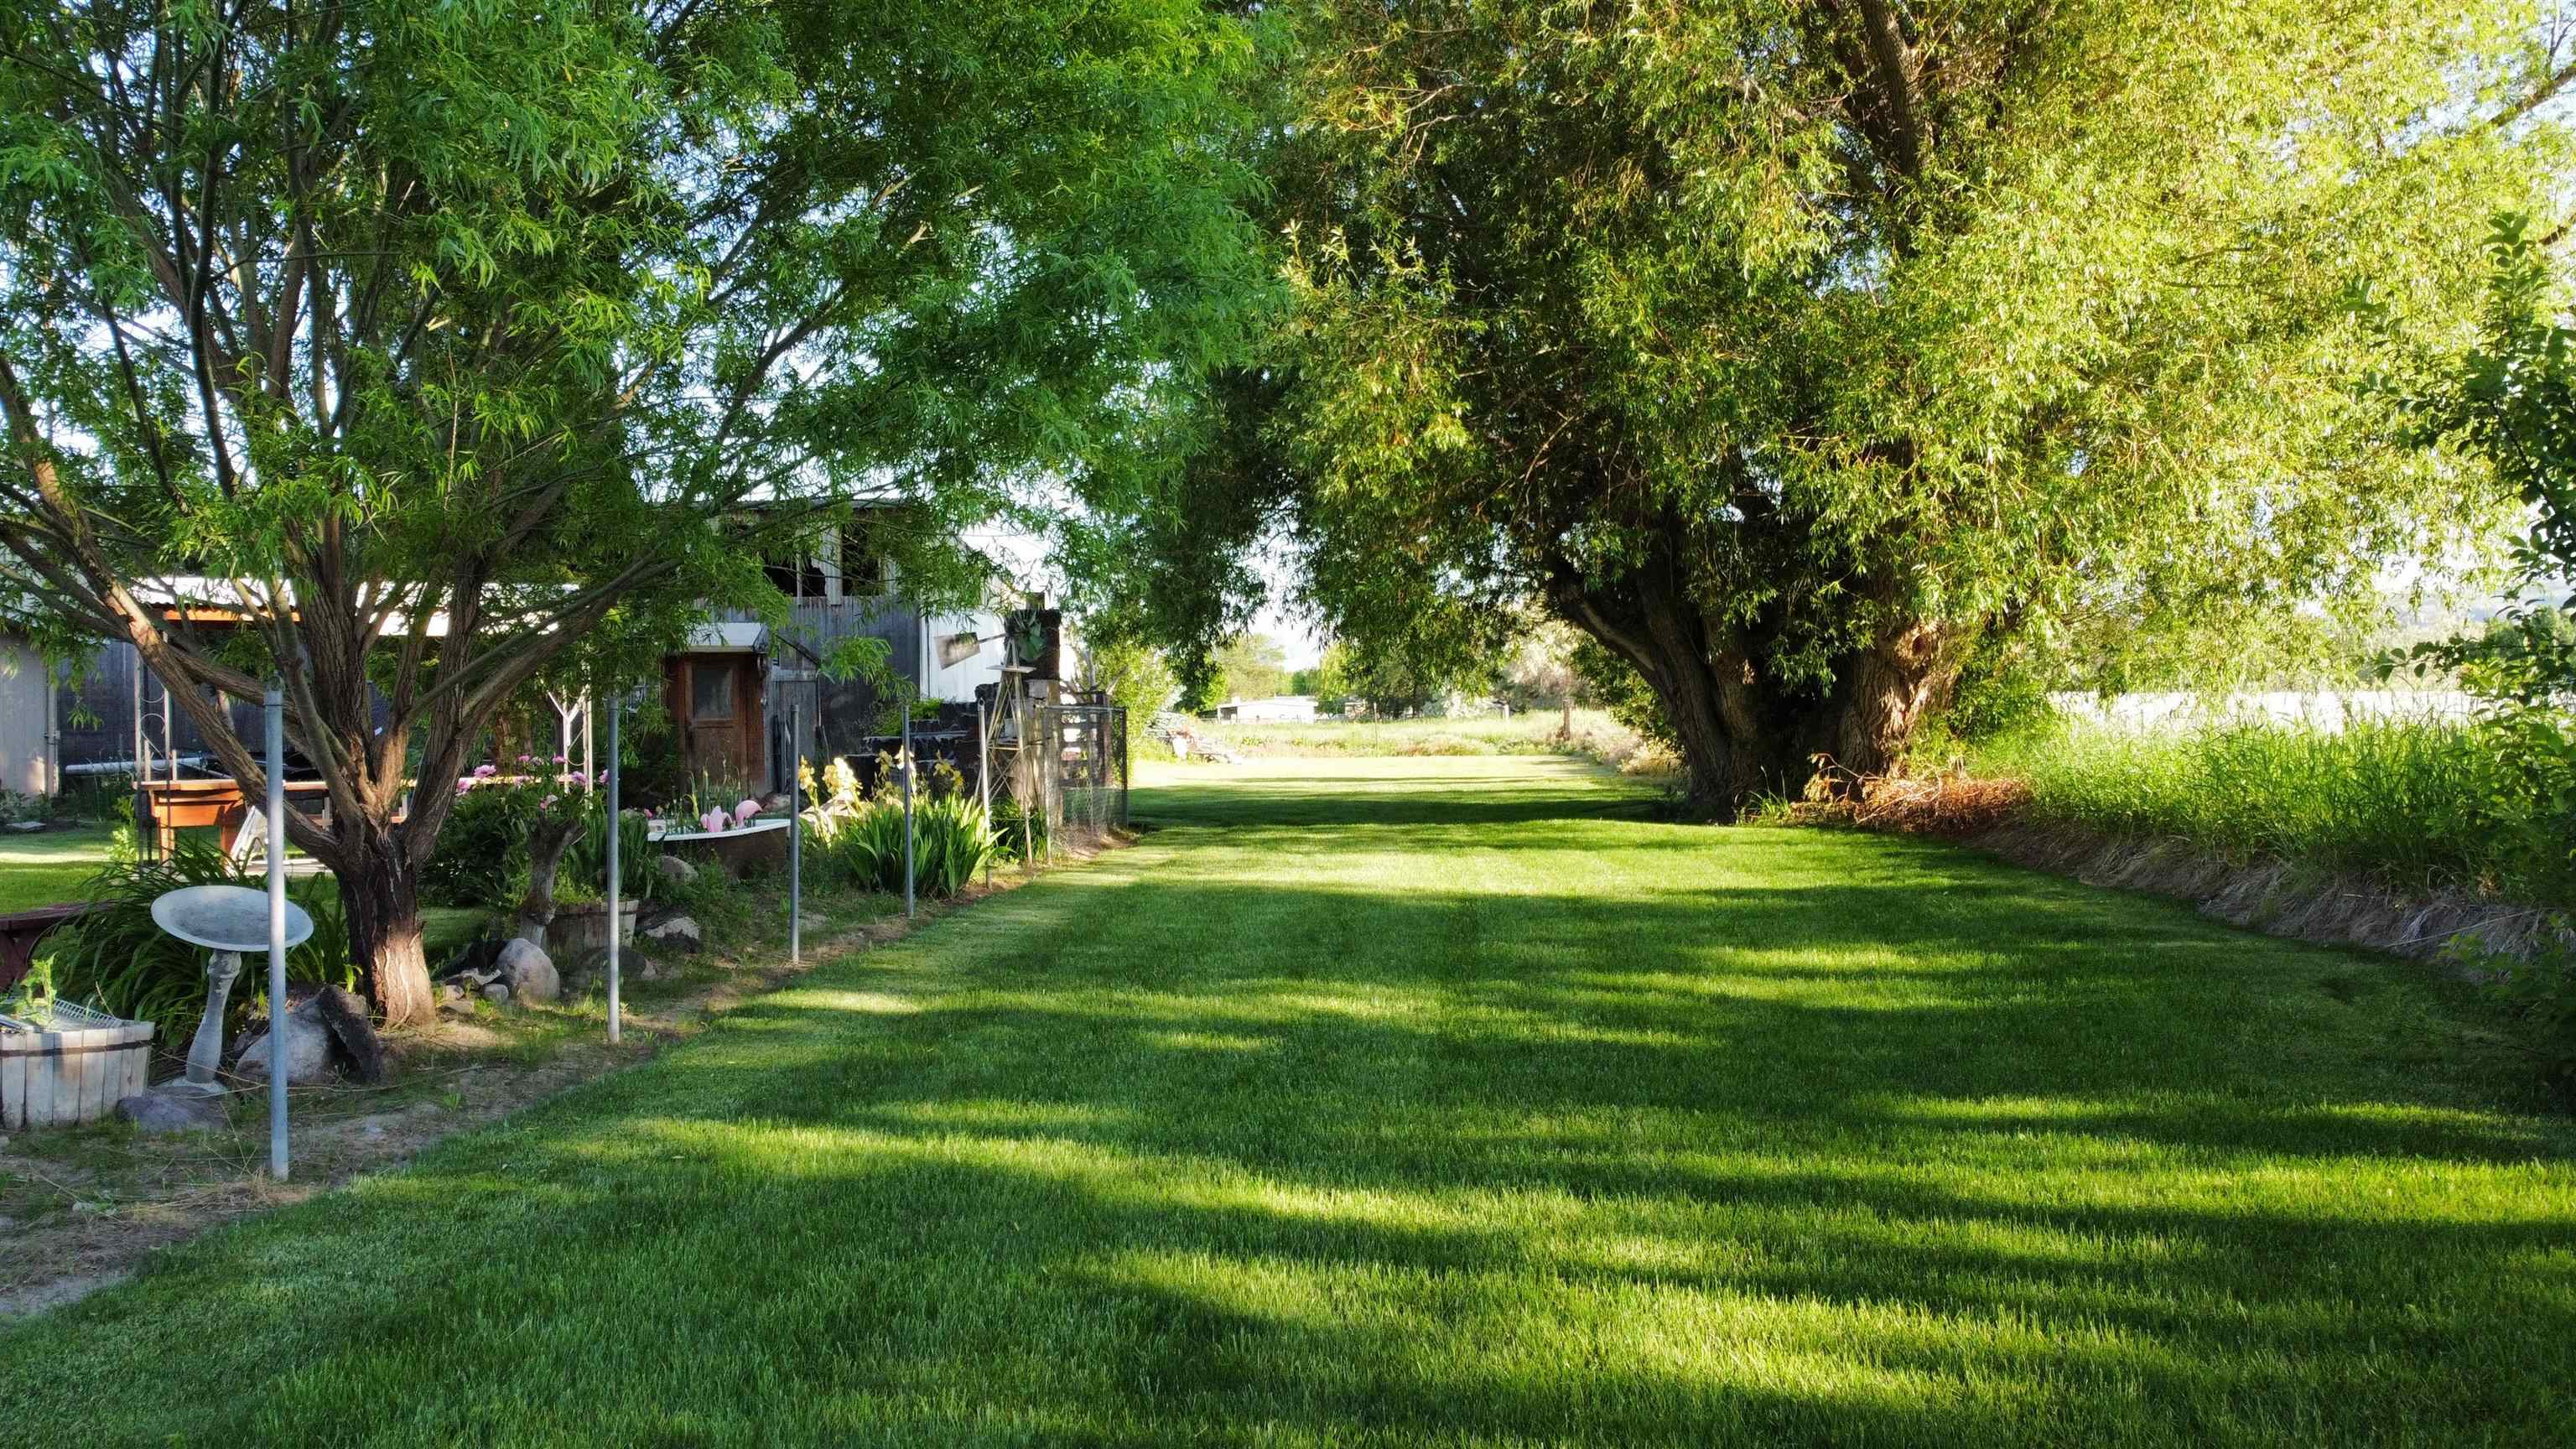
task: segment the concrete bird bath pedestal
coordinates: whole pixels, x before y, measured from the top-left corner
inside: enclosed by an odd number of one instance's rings
[[[201,885],[164,893],[152,903],[153,920],[167,934],[210,951],[207,967],[208,993],[205,1014],[192,1041],[183,1080],[160,1084],[154,1090],[212,1096],[225,1091],[216,1078],[223,1048],[223,1016],[230,989],[240,970],[242,953],[264,951],[269,947],[269,896],[261,891],[239,886]],[[314,922],[305,910],[291,902],[285,904],[286,945],[291,948],[312,936]],[[273,1015],[283,1004],[271,1003]]]

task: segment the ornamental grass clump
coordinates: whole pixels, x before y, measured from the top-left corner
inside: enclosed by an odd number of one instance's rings
[[[874,889],[899,894],[904,888],[905,810],[900,788],[900,762],[881,756],[877,791],[862,794],[854,769],[837,757],[825,769],[822,789],[816,789],[810,767],[799,774],[815,802],[802,813],[801,824],[814,857],[845,878]],[[941,761],[929,771],[930,781],[912,800],[914,889],[930,896],[952,896],[997,858],[998,842],[983,807],[966,792],[961,774]]]
[[[204,1015],[206,951],[167,934],[151,917],[152,902],[167,892],[192,886],[229,885],[264,890],[265,875],[241,871],[211,840],[180,833],[167,857],[157,860],[127,858],[113,861],[90,879],[83,893],[93,909],[47,938],[42,958],[55,997],[93,1006],[125,1019],[154,1022],[157,1042],[166,1050],[182,1050]],[[313,918],[313,935],[288,952],[288,980],[296,985],[355,987],[357,977],[339,894],[326,876],[288,881],[287,896]],[[263,1007],[265,967],[245,959],[245,984],[229,998],[227,1030],[237,1030]]]

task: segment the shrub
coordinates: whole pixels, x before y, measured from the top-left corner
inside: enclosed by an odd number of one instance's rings
[[[914,806],[914,885],[919,895],[950,896],[972,880],[995,856],[995,838],[979,807],[971,800],[949,797],[917,797]],[[833,850],[849,878],[893,894],[904,888],[904,816],[901,804],[873,801],[833,842]]]
[[[113,862],[90,879],[84,894],[97,908],[47,939],[45,956],[56,993],[127,1018],[156,1022],[156,1040],[167,1050],[182,1050],[203,1014],[205,951],[168,935],[151,919],[151,905],[159,895],[188,886],[222,884],[264,888],[264,877],[240,871],[211,841],[181,833],[165,860]],[[357,977],[336,884],[324,876],[288,882],[288,896],[314,919],[314,935],[288,953],[289,979],[297,984],[355,986]],[[228,1029],[237,1029],[251,1014],[265,983],[265,955],[250,955],[228,1001]]]
[[[924,893],[946,898],[970,883],[994,859],[996,843],[989,820],[975,802],[954,794],[935,797],[925,805],[917,802],[915,811],[916,859],[915,885]],[[900,858],[895,862],[899,880]]]
[[[540,824],[563,824],[568,813],[587,812],[582,827],[557,864],[558,886],[573,885],[564,895],[580,899],[584,880],[593,893],[604,891],[604,846],[596,829],[604,815],[604,799],[578,771],[565,775],[560,757],[550,763],[522,754],[516,763],[521,775],[504,776],[492,765],[479,766],[473,775],[457,783],[457,797],[420,878],[420,894],[429,903],[466,906],[497,906],[518,902],[531,886],[530,839]],[[589,856],[579,855],[588,841]]]
[[[835,759],[825,768],[823,786],[801,819],[810,855],[841,877],[882,891],[899,892],[904,888],[904,813],[898,775],[891,760],[880,758],[879,786],[873,795],[861,795],[855,774],[845,760]],[[914,882],[918,893],[935,896],[953,895],[996,857],[996,835],[980,804],[965,791],[961,775],[944,762],[934,767],[913,802]],[[814,784],[810,769],[802,777],[809,791]]]
[[[1965,663],[1947,708],[1929,725],[1913,754],[1937,758],[1948,746],[1979,744],[2044,727],[2052,716],[2047,675],[2009,644],[1991,639],[1980,643]]]
[[[594,792],[590,799],[585,826],[566,851],[559,872],[556,895],[559,900],[602,900],[606,892],[606,795]],[[651,845],[649,817],[639,811],[622,809],[619,823],[620,893],[622,901],[651,902],[662,879],[655,862],[659,852]]]
[[[132,820],[134,806],[132,773],[128,772],[67,776],[56,799],[57,810],[80,819],[111,823]]]
[[[420,877],[420,894],[426,902],[449,905],[499,906],[516,900],[525,890],[527,865],[525,849],[528,823],[510,791],[468,790],[455,801]]]
[[[873,889],[900,891],[902,887],[903,814],[900,805],[870,800],[847,820],[826,849],[843,877]]]
[[[992,822],[997,861],[1015,863],[1044,858],[1049,848],[1049,825],[1043,810],[1024,810],[1015,796],[1004,793],[997,796],[993,803]]]

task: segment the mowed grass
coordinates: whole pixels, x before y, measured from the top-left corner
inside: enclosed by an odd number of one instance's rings
[[[1280,760],[1149,774],[1135,807],[1163,826],[1136,846],[983,903],[742,1008],[693,1044],[430,1152],[414,1166],[169,1251],[153,1274],[0,1336],[0,1402],[49,1442],[237,1444],[2063,1445],[2568,1442],[2576,1420],[2576,1134],[2531,1107],[2480,1011],[2409,965],[2231,933],[2174,907],[2025,873],[1924,842],[1854,834],[1660,825],[1629,789],[1570,760]]]
[[[1197,721],[1193,727],[1201,738],[1248,756],[1437,756],[1540,755],[1564,752],[1560,734],[1566,720],[1559,710],[1549,709],[1509,715],[1350,720],[1327,718],[1307,722]],[[1577,735],[1627,734],[1604,710],[1577,709],[1572,721]]]
[[[93,825],[75,829],[26,833],[0,832],[0,913],[12,913],[42,906],[85,899],[87,882],[108,860],[112,831],[105,825]]]

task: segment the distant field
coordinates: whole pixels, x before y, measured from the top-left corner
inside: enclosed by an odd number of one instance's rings
[[[2123,694],[2106,701],[2085,693],[2057,693],[2049,698],[2057,712],[2079,721],[2161,732],[2187,732],[2214,727],[2265,727],[2337,732],[2354,723],[2414,724],[2463,720],[2476,713],[2477,699],[2458,690],[2380,690],[2243,691],[2222,698],[2182,691],[2154,691]]]
[[[1551,710],[1509,716],[1277,723],[1199,722],[1199,737],[1247,756],[1447,756],[1530,755],[1561,752],[1562,712]],[[1572,713],[1576,736],[1632,736],[1601,710],[1578,709]]]

